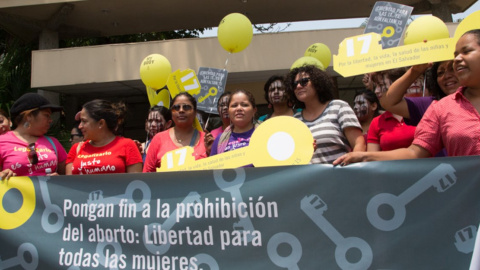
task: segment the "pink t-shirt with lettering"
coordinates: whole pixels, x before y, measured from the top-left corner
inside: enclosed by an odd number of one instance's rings
[[[73,163],[72,168],[72,174],[93,174],[116,173],[125,173],[127,166],[139,163],[142,163],[142,158],[137,146],[133,140],[123,137],[117,136],[113,141],[106,145],[101,147],[95,147],[90,144],[89,141],[83,142],[77,154],[77,149],[78,143],[72,146],[68,154],[66,163]]]
[[[10,131],[0,136],[0,164],[2,165],[2,169],[11,169],[18,176],[39,176],[46,175],[46,169],[50,168],[52,173],[57,171],[57,164],[66,160],[67,154],[65,150],[56,138],[50,137],[56,148],[58,156],[58,160],[53,145],[43,136],[38,138],[38,140],[34,143],[38,158],[38,164],[31,164],[28,158],[28,143],[21,140],[15,135],[13,131]]]

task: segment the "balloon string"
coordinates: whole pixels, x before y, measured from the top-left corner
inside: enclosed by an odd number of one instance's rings
[[[229,53],[226,60],[224,67],[224,69],[225,71],[228,63],[229,57],[231,55],[230,51]]]
[[[424,75],[422,89],[423,87],[422,91],[423,90],[422,96],[425,97],[426,87],[426,73],[425,71]]]
[[[209,114],[207,118],[206,122],[204,126],[204,130],[206,130],[207,127],[210,119],[210,115],[212,114]]]

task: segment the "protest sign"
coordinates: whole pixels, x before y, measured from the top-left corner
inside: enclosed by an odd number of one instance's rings
[[[346,77],[379,71],[433,62],[444,61],[453,59],[456,42],[461,35],[469,30],[478,28],[478,21],[480,21],[480,10],[471,14],[463,21],[458,26],[454,37],[434,40],[401,46],[385,49],[381,47],[381,35],[376,33],[370,33],[347,38],[339,44],[338,55],[333,55],[333,64],[334,70],[343,76]]]
[[[373,8],[367,23],[364,33],[368,33],[373,32],[381,35],[381,41],[383,49],[394,47],[398,45],[402,37],[409,18],[413,9],[413,7],[390,2],[378,1]]]
[[[227,70],[223,69],[219,69],[204,67],[200,67],[198,72],[198,76],[201,86],[201,91],[198,97],[198,109],[208,113],[214,114],[218,114],[217,109],[217,102],[219,97],[224,93],[228,72]]]

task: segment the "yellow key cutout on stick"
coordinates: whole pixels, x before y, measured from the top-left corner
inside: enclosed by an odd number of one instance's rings
[[[313,152],[313,137],[309,129],[304,123],[297,119],[289,116],[279,116],[270,119],[257,127],[252,135],[248,146],[238,149],[195,161],[192,155],[194,149],[189,146],[170,151],[163,156],[161,161],[162,167],[156,169],[160,172],[165,171],[200,170],[222,169],[236,168],[252,164],[257,167],[297,165],[308,164],[312,158]]]

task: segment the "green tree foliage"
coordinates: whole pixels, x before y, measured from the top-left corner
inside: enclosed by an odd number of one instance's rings
[[[36,90],[31,88],[31,56],[33,50],[38,50],[38,40],[26,42],[0,28],[0,107],[8,113],[13,102],[26,92],[32,92]],[[188,38],[196,38],[207,29],[195,29],[193,30],[180,30],[164,32],[141,33],[139,34],[105,37],[83,38],[78,38],[64,39],[59,41],[59,48],[88,46],[109,44],[122,43],[133,43],[160,40]],[[54,136],[61,142],[65,149],[70,149],[69,138],[70,130],[67,131],[63,117],[60,117],[59,121],[56,121],[49,130],[48,135]]]
[[[39,48],[37,43],[27,43],[11,35],[4,30],[0,30],[0,108],[1,108],[8,112],[11,106],[15,100],[25,93],[31,91],[30,85],[31,71],[31,51]]]
[[[133,35],[125,35],[105,37],[85,38],[76,38],[61,40],[60,43],[60,48],[71,47],[89,46],[109,44],[128,43],[134,43],[152,41],[173,39],[192,38],[197,38],[207,29],[203,28],[204,29],[182,30],[178,30],[165,32],[161,32],[141,33]]]

